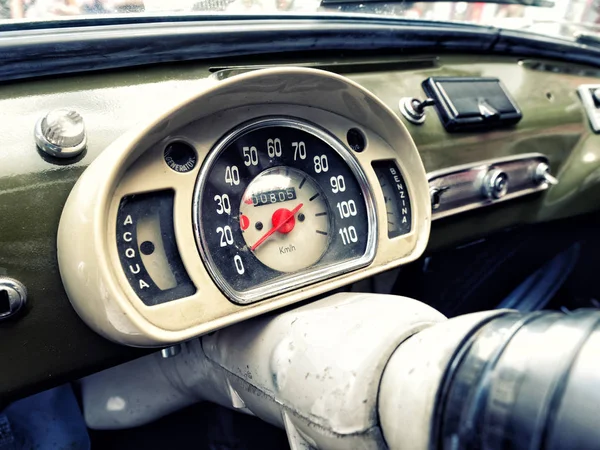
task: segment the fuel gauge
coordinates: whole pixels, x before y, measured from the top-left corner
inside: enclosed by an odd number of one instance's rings
[[[402,174],[394,160],[382,160],[373,162],[372,164],[383,192],[387,215],[388,237],[393,238],[409,233],[411,229],[412,215],[410,200],[408,192]]]

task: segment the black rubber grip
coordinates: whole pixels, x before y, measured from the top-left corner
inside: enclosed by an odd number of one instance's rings
[[[504,449],[556,450],[561,449],[600,449],[600,310],[580,310],[567,315],[553,312],[511,313],[495,318],[472,332],[455,354],[446,371],[445,380],[438,393],[435,417],[432,430],[431,448],[448,450],[475,449],[497,450]]]

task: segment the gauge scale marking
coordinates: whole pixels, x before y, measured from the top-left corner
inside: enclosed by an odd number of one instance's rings
[[[207,268],[216,283],[233,302],[250,303],[328,277],[366,265],[373,259],[375,246],[375,211],[365,177],[358,164],[343,145],[329,134],[314,126],[294,119],[273,118],[260,120],[241,127],[222,140],[205,161],[197,182],[194,201],[194,226],[198,247]]]

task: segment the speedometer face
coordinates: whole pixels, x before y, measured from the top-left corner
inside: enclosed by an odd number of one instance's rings
[[[375,240],[375,213],[365,177],[359,166],[343,145],[329,134],[311,125],[293,119],[273,118],[256,121],[234,131],[217,145],[204,163],[196,185],[194,204],[194,226],[198,245],[207,269],[217,284],[232,301],[243,304],[255,301],[368,264],[374,256]]]
[[[243,195],[240,207],[240,227],[247,245],[260,262],[273,269],[283,272],[295,272],[309,267],[318,262],[328,247],[330,238],[330,212],[325,196],[314,180],[305,173],[286,167],[276,167],[265,171],[252,181]]]

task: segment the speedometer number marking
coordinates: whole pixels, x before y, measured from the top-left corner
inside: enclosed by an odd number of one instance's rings
[[[358,238],[357,233],[354,227],[353,226],[349,226],[349,227],[340,228],[339,233],[342,237],[343,245],[345,246],[351,243],[355,243],[358,242]]]
[[[224,214],[224,213],[228,215],[231,213],[231,206],[230,202],[229,197],[226,193],[222,195],[215,195],[213,199],[217,202],[217,206],[216,210],[217,214]]]
[[[225,170],[225,182],[231,186],[234,185],[239,185],[240,183],[240,177],[239,170],[237,166],[227,166]]]
[[[347,201],[338,202],[336,205],[340,215],[340,218],[343,219],[353,216],[357,216],[357,209],[354,200]]]
[[[327,172],[329,168],[328,160],[326,155],[317,155],[313,157],[314,167],[314,171],[317,175],[318,174],[322,172]]]
[[[274,139],[268,139],[267,142],[267,146],[268,156],[271,158],[277,157],[281,157],[282,155],[282,150],[281,141],[278,137]]]
[[[307,155],[306,147],[305,142],[301,141],[299,142],[292,142],[292,146],[294,150],[294,161],[306,159]]]
[[[233,237],[231,229],[228,225],[224,227],[217,227],[216,231],[220,236],[220,245],[221,247],[225,247],[228,245],[232,245],[233,243]]]
[[[251,146],[249,147],[247,146],[243,148],[244,164],[247,166],[254,166],[258,165],[258,152],[256,147],[255,146]]]
[[[344,192],[346,188],[345,185],[344,177],[340,175],[341,176],[335,176],[331,177],[330,180],[331,189],[333,193]]]
[[[243,275],[245,272],[245,270],[242,259],[241,258],[239,255],[235,255],[234,258],[234,263],[237,271],[239,275]]]

